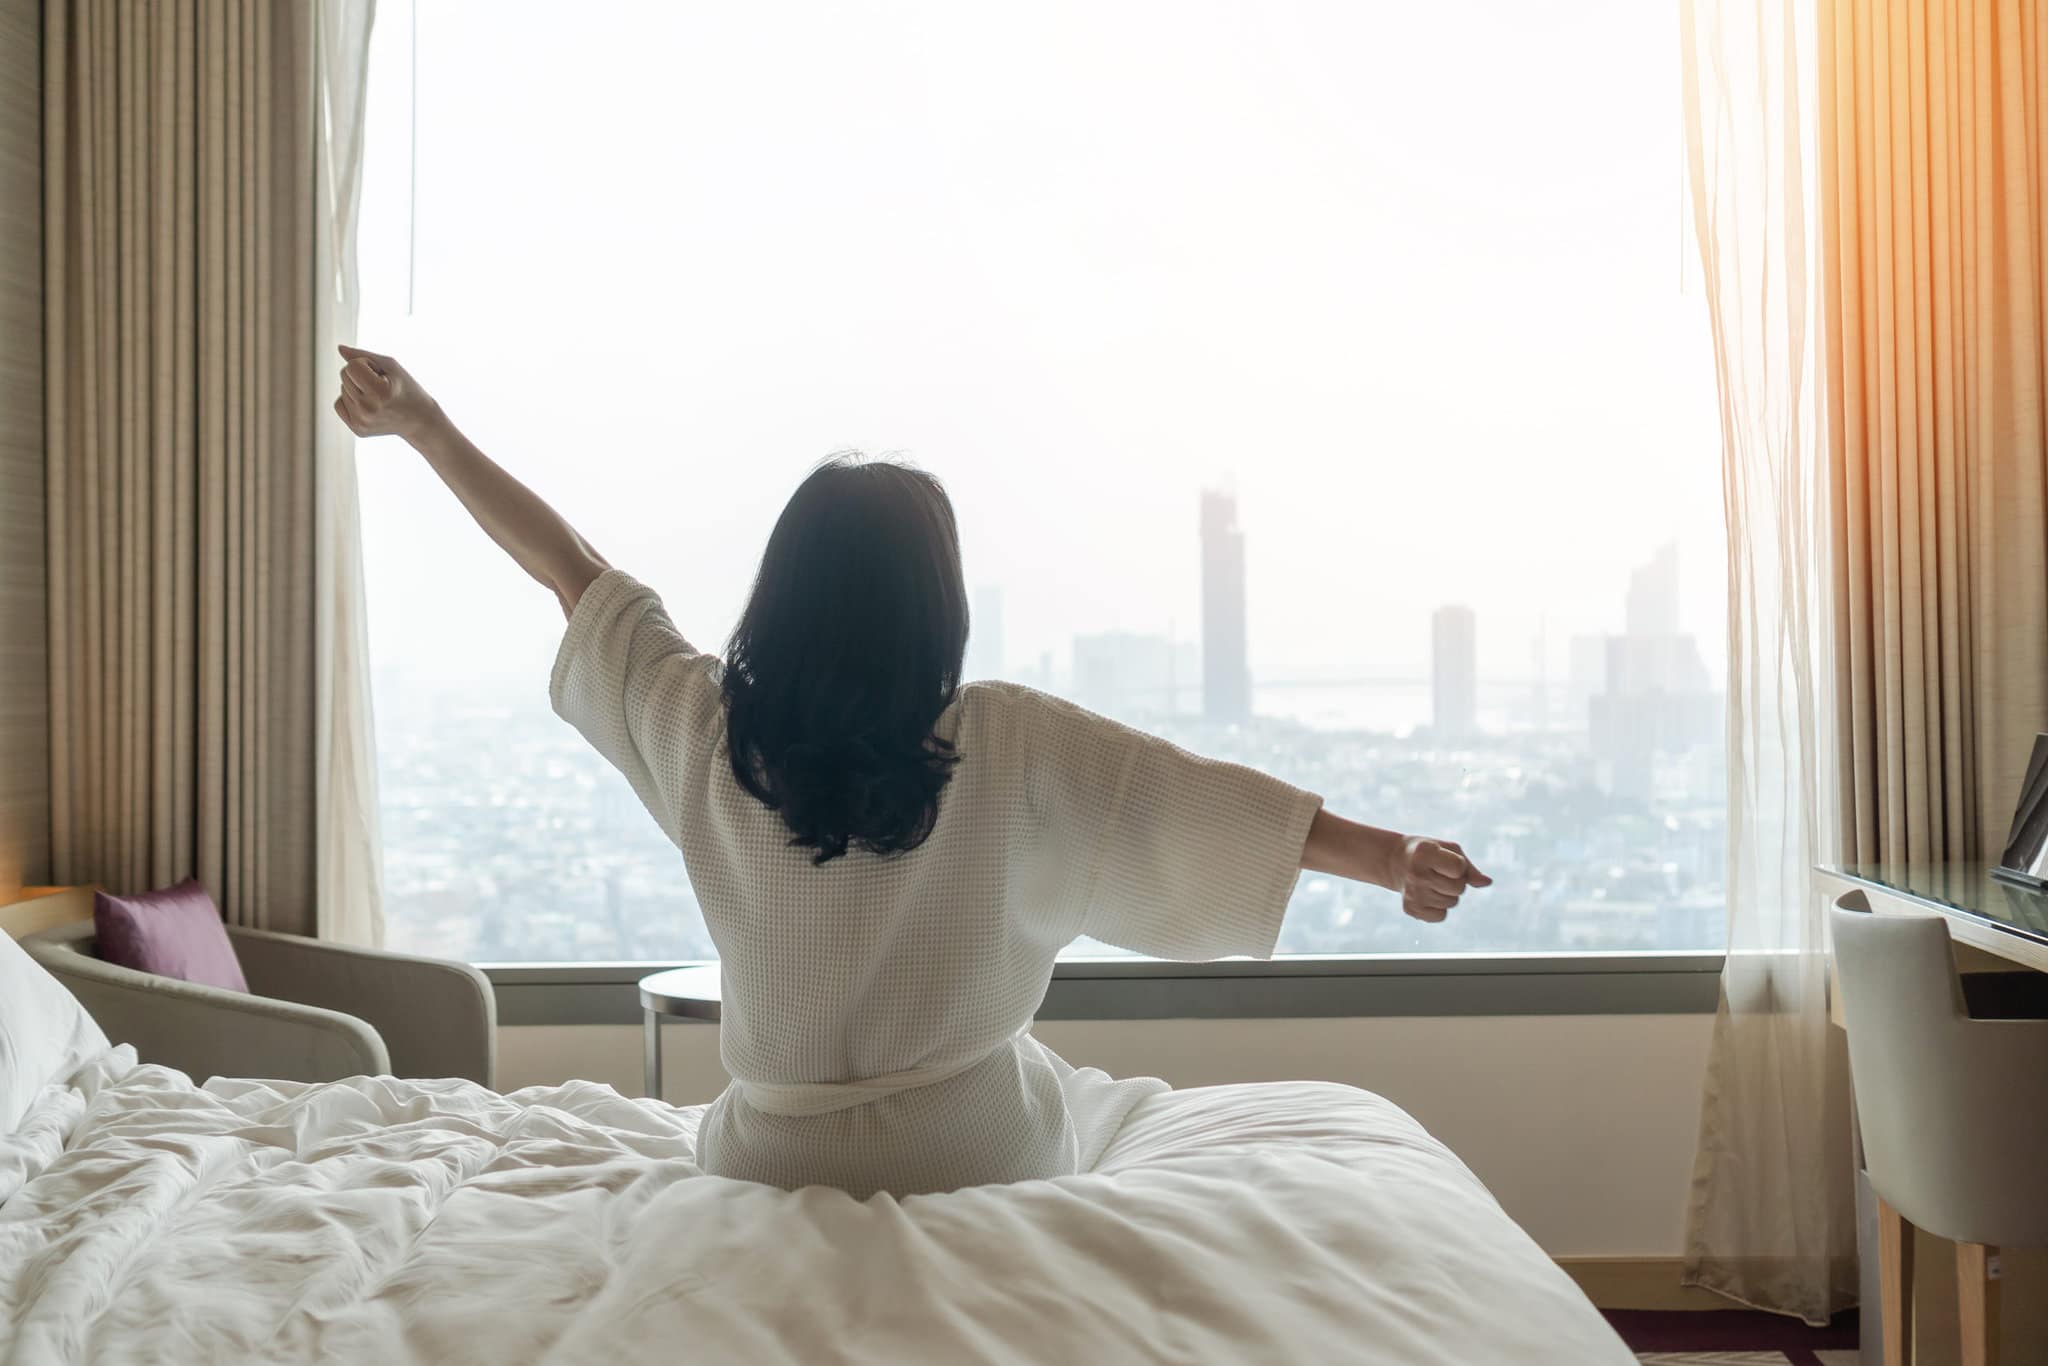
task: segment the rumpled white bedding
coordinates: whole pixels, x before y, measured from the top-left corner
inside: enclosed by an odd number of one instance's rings
[[[499,1095],[469,1083],[363,1078],[321,1085],[217,1080],[202,1088],[119,1047],[88,1063],[67,1086],[46,1088],[15,1133],[0,1138],[0,1362],[63,1362],[718,1362],[1274,1363],[1625,1363],[1633,1360],[1591,1306],[1452,1155],[1391,1103],[1352,1088],[1302,1082],[1189,1090],[1145,1100],[1092,1173],[1068,1178],[864,1203],[823,1187],[794,1192],[703,1176],[691,1162],[697,1114],[584,1083]]]

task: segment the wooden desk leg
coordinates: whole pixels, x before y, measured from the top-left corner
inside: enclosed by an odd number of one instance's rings
[[[1957,1243],[1958,1297],[1962,1366],[1998,1366],[2000,1345],[1998,1253],[1996,1248],[1981,1244]]]
[[[1883,1359],[1885,1366],[1910,1366],[1913,1351],[1914,1229],[1894,1208],[1880,1198],[1878,1202],[1878,1223],[1882,1295]]]

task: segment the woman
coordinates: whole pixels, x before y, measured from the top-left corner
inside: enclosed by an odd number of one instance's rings
[[[492,538],[560,601],[569,623],[551,679],[552,705],[619,769],[679,848],[723,965],[722,1063],[734,1081],[703,1117],[697,1153],[705,1171],[793,1188],[813,1184],[902,1195],[1090,1169],[1133,1105],[1166,1084],[1071,1068],[1027,1033],[1061,947],[1082,934],[1141,953],[1186,960],[1271,954],[1298,871],[1309,868],[1396,889],[1409,916],[1440,922],[1467,887],[1489,885],[1453,842],[1399,836],[1326,813],[1319,797],[1240,766],[1209,761],[1050,697],[1009,683],[960,684],[968,617],[953,510],[935,478],[894,463],[834,459],[803,482],[778,520],[724,662],[689,645],[651,590],[611,567],[547,505],[476,449],[393,359],[346,347],[336,411],[357,435],[399,434],[420,452]]]

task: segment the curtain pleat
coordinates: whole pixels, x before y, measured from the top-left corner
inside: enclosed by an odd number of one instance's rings
[[[198,875],[235,923],[311,932],[315,925],[314,354],[315,311],[313,6],[279,0],[168,0],[155,4],[52,0],[45,8],[46,269],[54,876],[129,890]]]
[[[1828,266],[1831,500],[1838,531],[1836,638],[1840,741],[1845,762],[1842,842],[1851,860],[1889,865],[1996,859],[2035,734],[2048,726],[2048,449],[2044,436],[2044,295],[2042,6],[2033,0],[1823,0],[1819,63],[1836,96],[1822,103],[1821,134],[1831,204],[1821,247]]]

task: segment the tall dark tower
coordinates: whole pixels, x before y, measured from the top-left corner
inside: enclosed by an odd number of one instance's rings
[[[1244,538],[1236,523],[1236,499],[1228,493],[1206,489],[1201,496],[1203,709],[1207,719],[1226,722],[1243,722],[1251,716],[1251,691],[1248,661]]]

